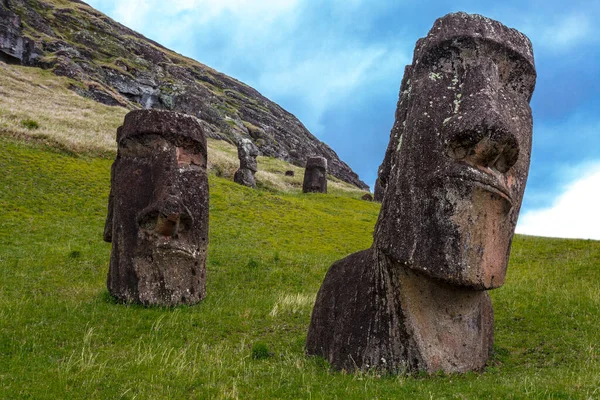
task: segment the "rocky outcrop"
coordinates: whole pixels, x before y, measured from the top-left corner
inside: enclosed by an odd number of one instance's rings
[[[152,108],[172,110],[192,115],[200,119],[207,137],[237,142],[239,137],[248,138],[256,144],[262,155],[275,157],[304,167],[308,155],[318,155],[328,159],[329,173],[360,188],[368,188],[331,148],[311,134],[297,118],[263,96],[253,88],[195,61],[180,55],[114,21],[82,2],[73,0],[68,4],[54,0],[0,0],[0,60],[48,69],[73,80],[72,89],[81,95],[109,105],[118,105],[130,108]]]
[[[19,64],[29,60],[32,53],[32,49],[33,41],[23,36],[21,18],[6,6],[7,0],[0,4],[0,61]]]

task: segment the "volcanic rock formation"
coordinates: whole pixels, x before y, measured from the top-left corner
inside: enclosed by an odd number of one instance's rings
[[[73,78],[72,91],[109,105],[119,105],[131,108],[154,108],[172,110],[192,115],[200,119],[207,137],[226,140],[235,143],[238,136],[249,138],[257,145],[263,155],[278,158],[302,167],[305,163],[307,154],[315,154],[327,158],[331,175],[364,189],[368,186],[340,159],[334,151],[311,134],[294,116],[263,96],[254,89],[234,79],[197,62],[173,52],[118,23],[80,1],[38,0],[1,0],[0,5],[0,61],[10,62],[52,70],[55,74]]]

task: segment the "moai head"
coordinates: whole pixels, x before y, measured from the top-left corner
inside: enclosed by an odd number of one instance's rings
[[[381,211],[375,232],[375,246],[393,261],[429,276],[454,284],[479,289],[490,289],[501,286],[504,281],[512,239],[522,199],[529,167],[532,130],[532,116],[529,104],[534,88],[536,76],[531,43],[524,35],[497,22],[478,15],[455,13],[438,19],[426,38],[418,40],[412,64],[406,69],[397,118],[390,141],[394,141],[389,158],[389,174]]]
[[[256,187],[255,173],[257,172],[257,162],[256,158],[259,154],[259,150],[250,139],[244,138],[239,141],[237,146],[238,150],[238,157],[241,165],[234,175],[234,181],[239,184],[254,188]]]
[[[207,153],[206,140],[199,122],[193,117],[172,112],[153,110],[139,110],[128,113],[117,134],[118,152],[111,172],[111,193],[105,231],[105,240],[113,243],[107,284],[110,293],[122,301],[154,305],[193,304],[205,297],[205,267],[208,238],[208,184],[206,170]]]
[[[323,157],[310,157],[307,159],[303,185],[303,192],[305,193],[310,192],[327,193],[327,160]]]
[[[239,141],[238,146],[238,157],[240,161],[240,169],[249,169],[254,172],[257,172],[257,163],[256,158],[259,154],[259,149],[249,138],[244,138]]]

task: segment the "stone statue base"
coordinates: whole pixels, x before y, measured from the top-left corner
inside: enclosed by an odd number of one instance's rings
[[[249,169],[244,168],[240,168],[235,172],[234,177],[234,182],[246,186],[253,188],[256,188],[255,172]]]
[[[317,297],[308,333],[306,348],[307,354],[321,356],[328,360],[334,368],[348,371],[373,369],[396,373],[423,371],[463,372],[482,369],[491,353],[493,344],[493,309],[487,292],[454,286],[423,276],[401,265],[396,264],[371,248],[351,255],[333,264],[329,270]]]

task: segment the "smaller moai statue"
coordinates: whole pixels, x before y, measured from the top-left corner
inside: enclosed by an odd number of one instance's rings
[[[238,157],[240,161],[240,166],[234,175],[234,181],[239,184],[254,188],[256,187],[255,173],[258,171],[256,158],[259,154],[259,149],[250,139],[244,138],[239,141],[237,148],[238,148]]]
[[[206,139],[199,121],[194,117],[173,112],[157,110],[136,110],[127,114],[121,127],[117,131],[118,153],[111,170],[111,187],[104,236],[104,240],[112,243],[112,249],[107,284],[109,293],[120,301],[151,306],[171,306],[197,303],[205,297],[205,282],[208,239],[208,180],[206,170],[207,154]]]
[[[310,192],[321,193],[327,193],[327,159],[318,156],[316,157],[310,157],[307,159],[303,185],[303,192],[306,193]]]

